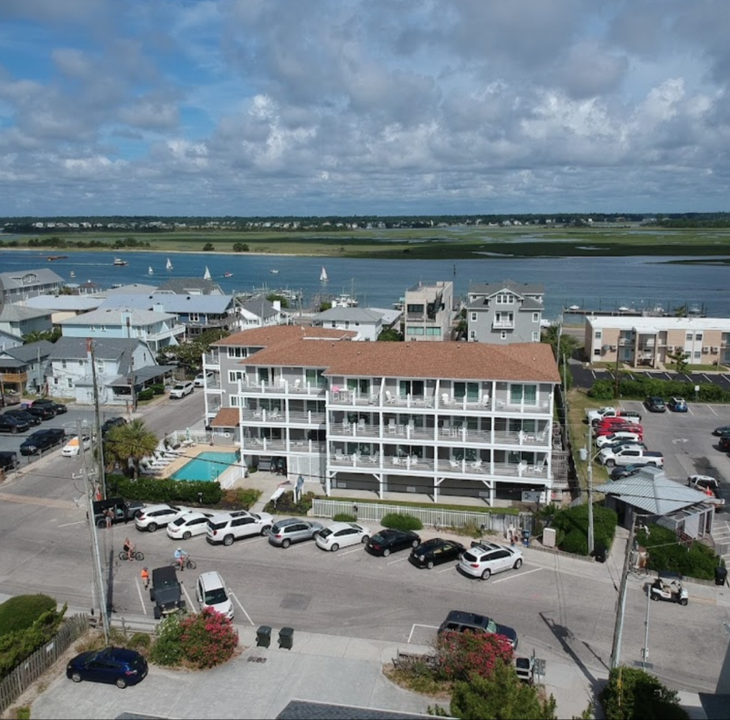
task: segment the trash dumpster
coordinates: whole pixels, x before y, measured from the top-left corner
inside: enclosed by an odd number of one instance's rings
[[[260,626],[256,633],[257,647],[263,647],[267,648],[270,647],[271,635],[272,630],[270,626]]]
[[[719,566],[715,568],[715,584],[719,586],[723,586],[727,582],[727,578],[728,572],[727,568],[723,566]]]
[[[278,642],[279,648],[292,649],[293,645],[293,639],[294,629],[290,627],[284,627],[280,629]]]
[[[607,546],[599,543],[594,546],[594,549],[592,554],[596,562],[605,563],[607,558]]]
[[[522,542],[525,547],[529,546],[530,538],[530,530],[524,529],[521,534],[522,536]]]

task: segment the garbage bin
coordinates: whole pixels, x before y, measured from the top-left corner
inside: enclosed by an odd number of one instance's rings
[[[522,531],[522,542],[525,547],[529,546],[530,538],[530,531],[526,529]]]
[[[256,633],[257,647],[261,647],[268,648],[270,645],[272,628],[269,626],[260,626]]]
[[[278,642],[279,648],[292,649],[293,645],[293,637],[294,629],[290,627],[284,627],[280,629]]]
[[[596,544],[592,554],[596,562],[602,563],[606,563],[607,553],[608,549],[606,545],[602,544]]]
[[[721,586],[725,585],[727,579],[728,571],[726,567],[722,566],[715,567],[715,585]]]
[[[579,456],[581,461],[586,461],[588,456],[588,452],[586,447],[583,447],[579,448]]]

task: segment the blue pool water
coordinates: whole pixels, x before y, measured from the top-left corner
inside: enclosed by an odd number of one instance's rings
[[[174,480],[212,482],[217,480],[230,466],[236,464],[239,460],[239,455],[235,452],[204,452],[186,464],[171,476]]]

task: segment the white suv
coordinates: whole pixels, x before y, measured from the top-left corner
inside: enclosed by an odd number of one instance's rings
[[[210,571],[201,574],[198,579],[196,586],[196,598],[201,611],[208,608],[216,611],[222,614],[230,620],[234,615],[234,607],[226,591],[225,584],[219,573],[215,571]]]
[[[273,516],[267,513],[251,513],[247,511],[235,511],[215,515],[208,520],[207,541],[212,544],[223,544],[229,547],[235,540],[255,535],[267,536],[274,521]]]
[[[517,548],[511,548],[489,542],[474,543],[470,549],[463,553],[459,565],[459,569],[466,574],[486,580],[494,573],[512,569],[519,569],[523,563],[522,552]]]
[[[206,382],[210,382],[213,380],[214,374],[213,372],[208,372],[204,373],[199,373],[194,380],[194,387],[205,387]]]
[[[180,399],[193,392],[194,388],[193,382],[186,381],[177,383],[170,391],[170,398],[176,399]]]
[[[182,515],[193,511],[193,509],[188,507],[164,504],[156,504],[152,505],[148,505],[135,516],[135,525],[138,531],[143,531],[154,532],[160,527],[164,527]]]

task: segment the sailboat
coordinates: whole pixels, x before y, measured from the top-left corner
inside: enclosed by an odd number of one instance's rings
[[[150,265],[148,268],[148,275],[150,275],[150,276],[154,274],[154,271],[152,267]]]
[[[71,271],[70,273],[70,277],[73,278],[75,278],[75,271]]]
[[[320,282],[327,282],[328,280],[328,276],[325,268],[324,265],[321,269],[320,278]]]
[[[173,269],[173,266],[169,258],[167,258],[166,265],[166,270],[168,270],[168,271]]]
[[[212,280],[211,275],[207,266],[206,266],[204,275],[204,279],[208,280]]]

